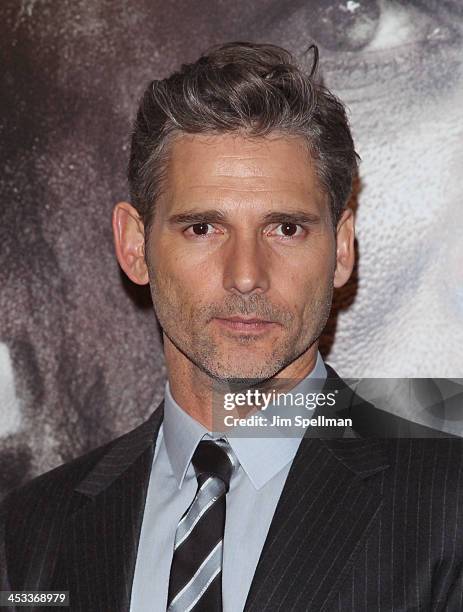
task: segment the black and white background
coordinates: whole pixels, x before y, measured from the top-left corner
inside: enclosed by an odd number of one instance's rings
[[[125,175],[131,122],[141,93],[149,80],[166,76],[182,62],[193,61],[212,44],[234,40],[280,43],[299,56],[312,41],[319,44],[324,81],[348,104],[358,150],[363,160],[353,203],[357,213],[358,265],[350,284],[338,294],[322,345],[325,357],[344,377],[463,377],[463,181],[463,6],[460,0],[290,0],[181,1],[139,0],[3,0],[0,9],[1,80],[0,318],[0,496],[18,483],[80,454],[138,424],[162,396],[165,378],[159,334],[147,293],[124,281],[113,254],[110,220],[113,203],[128,196]]]

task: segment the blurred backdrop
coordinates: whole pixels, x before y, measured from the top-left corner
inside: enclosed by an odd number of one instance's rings
[[[110,224],[112,205],[128,196],[125,176],[131,123],[141,93],[149,80],[166,76],[181,63],[194,60],[212,44],[235,40],[270,42],[286,47],[304,62],[303,52],[312,41],[318,45],[324,82],[347,103],[358,151],[363,161],[352,204],[357,213],[357,268],[350,284],[338,294],[322,345],[324,357],[345,377],[463,377],[463,309],[462,175],[463,167],[463,5],[460,0],[233,0],[170,1],[158,0],[3,0],[0,8],[2,73],[1,97],[0,304],[0,495],[27,479],[100,444],[140,423],[163,396],[165,376],[159,332],[147,292],[130,285],[122,276],[114,257]]]

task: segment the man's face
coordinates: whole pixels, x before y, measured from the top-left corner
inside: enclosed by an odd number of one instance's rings
[[[158,201],[146,253],[154,308],[167,340],[202,371],[217,379],[238,378],[270,378],[303,354],[318,338],[326,322],[331,304],[335,263],[335,238],[327,198],[321,193],[312,163],[302,138],[294,137],[249,138],[228,134],[224,135],[184,135],[173,141],[167,175],[165,193]],[[230,316],[267,321],[259,324],[230,322]]]

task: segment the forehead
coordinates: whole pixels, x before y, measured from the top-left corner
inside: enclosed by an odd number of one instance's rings
[[[301,136],[290,136],[278,134],[262,137],[250,137],[245,134],[218,134],[182,135],[175,138],[171,145],[167,171],[167,190],[175,199],[180,198],[187,193],[190,198],[192,194],[215,190],[236,192],[271,193],[282,192],[300,197],[314,196],[319,192],[315,169],[305,139]]]

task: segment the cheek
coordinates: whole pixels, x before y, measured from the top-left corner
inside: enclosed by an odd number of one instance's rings
[[[299,253],[274,270],[273,279],[273,284],[275,288],[284,300],[294,302],[303,306],[306,302],[312,302],[315,295],[316,296],[325,294],[333,280],[334,272],[334,257],[333,252],[329,249],[325,249],[316,254],[310,253],[309,255],[303,256]]]
[[[220,296],[220,286],[216,292],[214,288],[217,283],[217,276],[200,266],[193,265],[181,257],[175,256],[171,258],[164,258],[154,273],[154,279],[155,290],[164,302],[169,302],[171,307],[185,313],[196,310],[202,305],[206,305],[213,301],[214,294]]]
[[[152,249],[149,256],[149,267],[157,285],[164,288],[170,292],[174,291],[181,291],[182,288],[189,286],[191,279],[190,275],[191,271],[188,265],[188,258],[183,257],[179,252],[166,244],[160,239],[156,244],[156,248]]]

